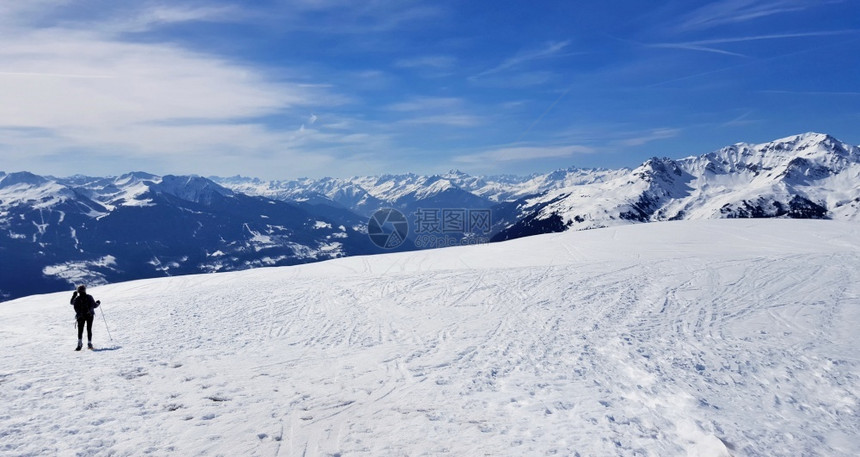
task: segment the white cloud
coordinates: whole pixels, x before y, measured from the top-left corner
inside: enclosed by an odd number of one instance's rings
[[[310,91],[286,84],[270,82],[261,74],[216,58],[190,52],[170,45],[125,43],[106,39],[102,36],[86,32],[53,29],[3,37],[4,45],[0,50],[0,60],[3,66],[0,111],[0,125],[24,127],[65,128],[83,128],[100,125],[118,125],[188,119],[206,119],[217,120],[268,115],[287,108],[310,104]]]
[[[331,108],[347,100],[327,84],[294,83],[270,77],[264,68],[255,67],[163,42],[129,42],[116,32],[136,23],[138,28],[160,23],[212,19],[223,9],[163,9],[137,21],[123,18],[94,27],[70,21],[62,26],[43,27],[29,26],[27,19],[38,16],[33,10],[12,10],[7,6],[0,8],[22,21],[0,21],[0,132],[0,152],[6,165],[37,171],[59,166],[68,174],[93,170],[108,160],[147,161],[164,165],[169,173],[179,169],[197,173],[217,173],[216,164],[229,164],[235,169],[247,169],[255,159],[262,163],[271,158],[290,158],[308,174],[312,165],[327,167],[333,158],[387,145],[387,136],[347,132],[330,133],[308,129],[296,138],[296,127],[268,127],[264,119],[291,113],[307,113],[309,109]],[[270,177],[273,167],[257,166]],[[316,114],[307,119],[310,126],[316,123]]]
[[[8,71],[0,73],[0,127],[43,129],[59,140],[58,149],[76,146],[93,150],[108,149],[158,155],[197,150],[216,151],[236,149],[264,138],[276,139],[278,135],[258,126],[250,136],[247,130],[227,123],[243,123],[243,119],[272,115],[295,107],[324,103],[325,94],[287,84],[268,81],[264,75],[228,62],[167,45],[123,43],[85,32],[51,29],[20,35],[16,38],[4,37],[6,46],[0,48],[0,60]],[[232,130],[233,135],[217,135]]]

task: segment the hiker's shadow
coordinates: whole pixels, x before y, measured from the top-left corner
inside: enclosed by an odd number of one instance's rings
[[[113,351],[121,349],[121,346],[115,346],[111,347],[97,348],[93,349],[93,353],[94,352]]]

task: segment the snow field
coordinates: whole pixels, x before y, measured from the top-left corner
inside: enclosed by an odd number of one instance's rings
[[[860,455],[858,328],[860,308],[860,226],[844,222],[784,220],[716,221],[660,223],[540,236],[491,245],[343,259],[302,266],[137,281],[93,288],[90,293],[100,300],[114,341],[110,342],[100,313],[93,326],[98,351],[73,352],[75,339],[69,293],[34,296],[0,304],[0,404],[0,455],[344,455],[817,456]]]

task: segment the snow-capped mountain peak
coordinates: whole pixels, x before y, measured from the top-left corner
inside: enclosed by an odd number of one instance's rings
[[[33,188],[43,186],[51,181],[46,178],[27,172],[13,172],[15,173],[5,174],[0,178],[0,189],[5,188],[9,188],[15,186]]]
[[[149,185],[155,193],[163,193],[175,196],[184,200],[200,203],[209,203],[215,196],[230,197],[234,195],[234,192],[206,178],[195,176],[181,176],[165,175],[158,184]]]
[[[137,171],[139,172],[132,172],[124,174],[114,180],[114,184],[119,187],[137,184],[143,182],[160,182],[161,178],[153,174]]]
[[[860,219],[860,147],[846,144],[829,135],[811,132],[760,144],[738,143],[707,154],[677,160],[652,158],[630,172],[599,183],[572,186],[549,192],[539,198],[530,200],[523,209],[522,224],[508,230],[517,236],[569,228],[581,229],[617,225],[623,223],[683,219],[750,217],[776,217]]]
[[[770,142],[761,144],[738,143],[699,157],[691,157],[681,160],[686,162],[707,161],[712,172],[733,173],[744,171],[751,171],[755,173],[773,170],[786,165],[796,158],[802,158],[837,166],[860,162],[860,148],[843,143],[829,135],[817,133],[805,133],[784,138]]]
[[[7,208],[18,205],[30,205],[34,208],[42,209],[51,207],[74,198],[74,192],[67,187],[53,180],[27,172],[14,172],[0,177],[0,208]]]

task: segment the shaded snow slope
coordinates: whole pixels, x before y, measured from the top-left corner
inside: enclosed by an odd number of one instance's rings
[[[860,225],[837,222],[771,219],[667,222],[537,236],[498,244],[367,257],[353,257],[303,266],[145,280],[97,287],[89,291],[101,301],[114,342],[109,341],[101,313],[94,324],[98,351],[75,353],[69,293],[33,296],[0,304],[0,403],[0,454],[9,455],[404,455],[756,456],[854,456],[860,454],[860,356]]]

